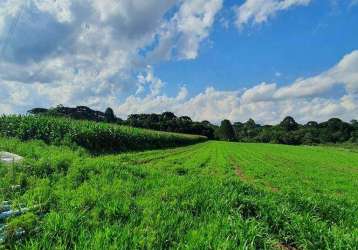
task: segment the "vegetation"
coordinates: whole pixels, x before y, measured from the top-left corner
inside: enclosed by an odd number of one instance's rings
[[[127,120],[123,121],[122,119],[116,117],[112,109],[107,107],[106,112],[96,111],[84,106],[79,106],[75,108],[63,107],[62,105],[50,109],[36,108],[28,111],[29,114],[40,115],[73,118],[73,119],[88,120],[92,121],[114,123],[134,127],[143,128],[161,131],[201,135],[211,139],[214,139],[214,126],[207,121],[199,122],[193,122],[189,116],[176,117],[172,112],[165,112],[161,114],[135,114],[129,115]]]
[[[133,114],[128,116],[128,119],[123,123],[130,126],[150,129],[182,133],[202,135],[207,137],[210,139],[214,139],[214,126],[207,121],[199,122],[193,122],[191,118],[187,116],[176,117],[174,113],[169,112],[165,112],[161,114]]]
[[[12,217],[0,223],[5,223],[5,247],[21,249],[174,249],[355,249],[358,244],[358,154],[342,148],[274,145],[270,144],[243,144],[227,142],[209,142],[181,148],[93,157],[79,148],[75,150],[64,146],[50,146],[40,141],[23,142],[13,139],[0,139],[0,150],[13,152],[25,157],[24,161],[16,165],[0,165],[0,201],[8,200],[14,209],[21,206],[33,209],[17,217]]]
[[[221,123],[220,127],[217,129],[215,135],[218,139],[226,141],[235,141],[235,132],[233,127],[230,121],[228,120],[223,120]]]
[[[236,122],[234,126],[237,141],[248,142],[277,143],[281,144],[298,145],[304,144],[307,145],[321,144],[338,143],[343,143],[347,142],[354,143],[358,143],[358,127],[356,119],[350,122],[352,123],[348,123],[336,118],[333,118],[325,122],[319,123],[312,121],[304,125],[299,124],[291,117],[287,117],[278,125],[273,126],[267,125],[263,126],[255,123],[255,121],[251,119],[245,123]]]
[[[59,118],[47,116],[2,116],[0,119],[0,135],[11,137],[16,137],[22,140],[38,139],[50,144],[56,144],[75,145],[83,147],[94,153],[106,153],[133,150],[143,150],[187,145],[199,142],[205,141],[207,137],[190,135],[160,132],[140,129],[123,126],[85,121],[79,121],[63,118]]]
[[[38,115],[42,115],[59,117],[63,117],[76,119],[81,120],[87,120],[91,121],[102,122],[120,123],[123,121],[115,116],[113,110],[108,107],[104,113],[100,111],[93,110],[88,107],[84,106],[78,106],[74,108],[66,107],[60,105],[56,106],[58,107],[48,109],[42,108],[34,108],[28,111],[29,114]]]
[[[117,118],[115,117],[114,112],[111,108],[107,108],[104,114],[104,118],[106,122],[112,123],[116,122]]]
[[[229,120],[223,120],[219,127],[207,121],[195,122],[188,116],[184,116],[178,117],[174,114],[170,112],[165,112],[161,114],[135,114],[129,115],[127,120],[122,120],[116,117],[112,109],[108,108],[105,113],[92,110],[87,107],[80,106],[75,108],[68,108],[61,106],[49,110],[40,108],[36,108],[29,111],[32,114],[51,116],[62,116],[71,118],[106,122],[120,124],[134,127],[150,129],[162,131],[202,135],[210,139],[229,141],[264,143],[270,143],[294,145],[304,145],[353,143],[358,144],[358,120],[353,120],[349,123],[336,118],[320,123],[311,121],[304,125],[298,123],[291,117],[286,117],[282,122],[277,125],[262,125],[258,124],[251,118],[246,123],[236,122],[232,125]]]

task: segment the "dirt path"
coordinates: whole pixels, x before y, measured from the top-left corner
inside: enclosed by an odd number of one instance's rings
[[[244,182],[255,185],[254,180],[252,177],[246,175],[240,166],[237,162],[237,160],[232,156],[230,156],[230,163],[235,169],[235,174]],[[280,190],[277,188],[272,186],[272,184],[264,180],[263,185],[266,187],[272,192],[277,192]]]

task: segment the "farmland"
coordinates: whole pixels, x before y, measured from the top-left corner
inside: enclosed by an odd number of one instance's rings
[[[10,137],[15,137],[24,140],[38,139],[44,141],[49,144],[62,145],[79,146],[84,148],[95,154],[104,153],[122,152],[132,150],[144,150],[170,147],[187,145],[204,141],[208,138],[203,136],[189,135],[183,134],[162,132],[150,130],[140,129],[124,126],[113,125],[106,123],[98,123],[90,121],[78,121],[70,119],[52,117],[44,116],[40,117],[34,116],[19,116],[14,115],[10,116],[0,116],[0,135]]]
[[[3,230],[5,237],[4,246],[21,248],[64,249],[68,248],[87,249],[107,249],[119,247],[126,249],[337,249],[355,249],[358,243],[358,154],[345,149],[330,147],[289,146],[264,144],[246,144],[222,142],[207,142],[185,147],[161,150],[94,156],[80,148],[49,145],[41,141],[22,142],[15,139],[1,138],[0,151],[14,152],[26,158],[19,165],[0,165],[0,201],[9,201],[14,209],[21,207],[32,208],[27,213],[6,220],[6,226]],[[19,236],[19,228],[25,231]],[[13,186],[20,187],[14,191]]]

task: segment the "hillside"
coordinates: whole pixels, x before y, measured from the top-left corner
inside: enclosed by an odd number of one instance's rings
[[[327,249],[354,249],[358,244],[358,225],[356,219],[358,215],[358,154],[345,149],[261,144],[246,144],[222,142],[208,142],[180,148],[94,157],[81,150],[74,151],[66,147],[50,146],[38,141],[22,142],[12,139],[0,139],[0,151],[9,151],[25,157],[25,161],[15,166],[0,164],[0,200],[9,202],[15,209],[20,206],[30,208],[27,213],[8,219],[4,230],[5,244],[10,247],[41,249],[64,249],[68,248],[87,249],[107,249],[120,246],[124,249]]]
[[[22,140],[39,139],[51,144],[62,145],[62,144],[69,145],[80,146],[94,153],[103,153],[120,152],[132,150],[145,150],[188,145],[208,140],[203,136],[190,135],[184,134],[163,132],[129,127],[105,123],[89,121],[82,121],[70,119],[45,116],[0,116],[0,135],[10,137],[15,137]]]

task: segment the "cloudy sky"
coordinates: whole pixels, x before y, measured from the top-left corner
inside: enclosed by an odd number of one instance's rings
[[[32,107],[49,107],[61,104],[68,106],[85,105],[102,110],[110,105],[118,116],[125,118],[128,114],[172,111],[179,115],[188,115],[197,120],[209,120],[213,122],[226,118],[236,121],[244,121],[251,117],[261,123],[276,123],[287,115],[293,116],[300,122],[315,120],[322,121],[334,116],[349,121],[358,117],[358,0],[146,0],[0,0],[0,113],[24,113]]]

